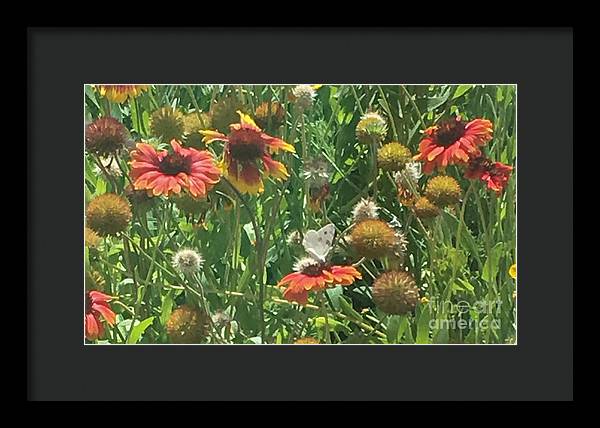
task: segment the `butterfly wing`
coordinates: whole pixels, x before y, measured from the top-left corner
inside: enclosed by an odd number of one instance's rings
[[[325,262],[326,258],[332,247],[333,241],[335,234],[335,226],[331,223],[316,231],[314,230],[309,230],[305,235],[303,242],[303,245],[308,254],[315,259],[321,262]]]

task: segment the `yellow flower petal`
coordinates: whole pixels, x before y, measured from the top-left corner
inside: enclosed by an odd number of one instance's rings
[[[248,124],[258,128],[258,127],[254,121],[249,115],[245,114],[239,110],[237,110],[238,115],[239,113],[240,118],[240,122],[244,124]]]
[[[510,266],[509,271],[508,271],[510,276],[514,279],[516,279],[517,272],[516,269],[516,264],[512,264],[514,265]]]
[[[205,144],[209,144],[216,140],[218,140],[227,141],[227,137],[223,134],[219,132],[210,130],[201,130],[198,132],[204,136],[202,140]]]

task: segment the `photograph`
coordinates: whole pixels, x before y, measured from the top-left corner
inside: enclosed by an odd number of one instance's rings
[[[517,84],[488,84],[456,82],[428,84],[390,83],[204,84],[102,84],[90,81],[81,87],[83,102],[83,193],[81,250],[84,276],[81,290],[83,301],[82,344],[95,345],[517,345]]]

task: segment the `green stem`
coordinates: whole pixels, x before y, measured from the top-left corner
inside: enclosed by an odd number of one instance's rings
[[[328,312],[326,306],[326,302],[324,296],[325,291],[324,291],[319,292],[320,309],[323,317],[324,317],[325,321],[325,340],[327,344],[331,344],[330,329],[328,316]]]

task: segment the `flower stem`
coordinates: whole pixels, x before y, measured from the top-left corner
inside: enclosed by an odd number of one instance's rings
[[[326,307],[326,303],[324,295],[325,291],[320,291],[319,294],[320,309],[325,321],[325,340],[327,344],[331,344],[330,329],[328,317],[328,312]]]

